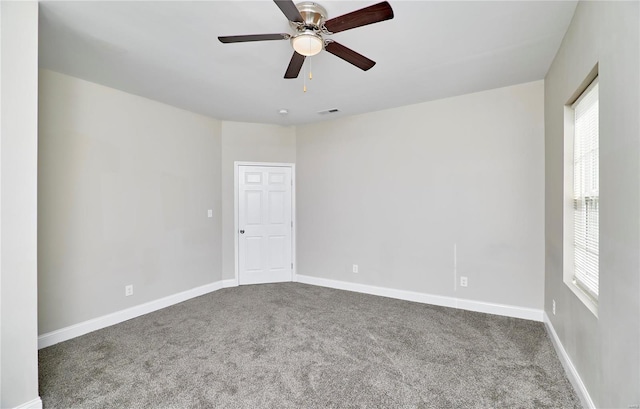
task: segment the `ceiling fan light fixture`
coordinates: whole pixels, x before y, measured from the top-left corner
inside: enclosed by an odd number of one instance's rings
[[[296,4],[291,0],[273,0],[288,21],[295,34],[282,33],[223,36],[217,37],[221,43],[238,43],[256,41],[281,40],[289,40],[295,51],[292,56],[284,75],[285,79],[297,78],[302,70],[306,57],[314,56],[324,50],[366,72],[377,63],[337,42],[327,39],[325,43],[324,36],[329,36],[336,33],[392,19],[394,14],[390,4],[385,0],[379,3],[345,14],[327,20],[328,15],[326,9],[314,1],[302,1]],[[309,68],[309,79],[313,78]]]
[[[319,53],[323,49],[324,41],[320,35],[310,30],[306,30],[295,36],[291,38],[291,42],[294,49],[297,53],[306,56],[313,56]]]

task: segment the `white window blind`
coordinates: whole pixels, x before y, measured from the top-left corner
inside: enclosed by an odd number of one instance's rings
[[[599,113],[598,78],[594,81],[573,105],[575,115],[574,148],[573,208],[574,212],[574,283],[597,302],[599,287]]]

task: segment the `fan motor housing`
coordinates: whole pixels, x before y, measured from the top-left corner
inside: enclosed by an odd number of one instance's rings
[[[297,4],[296,5],[304,21],[302,25],[306,27],[312,27],[316,29],[320,29],[327,17],[327,13],[325,8],[318,4],[314,2],[309,1],[305,1]]]

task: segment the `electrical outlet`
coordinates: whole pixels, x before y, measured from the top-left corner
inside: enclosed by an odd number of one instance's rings
[[[556,315],[556,301],[554,300],[552,300],[552,311],[553,315]]]
[[[352,267],[352,272],[354,273],[358,273],[359,271],[358,265],[356,264],[355,263]]]
[[[461,277],[460,278],[460,286],[463,287],[467,287],[468,285],[468,278],[463,276]]]
[[[132,296],[133,294],[133,285],[129,285],[125,286],[125,296]]]
[[[208,209],[208,217],[211,218],[213,217],[213,213],[212,209]]]

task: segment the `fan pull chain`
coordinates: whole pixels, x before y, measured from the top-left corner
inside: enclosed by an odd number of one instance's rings
[[[307,58],[305,62],[307,62],[307,64],[302,63],[304,68],[304,72],[302,75],[302,79],[303,83],[302,88],[302,92],[307,92],[307,69],[308,67],[311,63],[311,58]],[[309,68],[309,79],[311,79],[311,68]]]
[[[310,65],[311,64],[310,57],[308,57],[305,62],[307,62],[306,66],[305,67],[304,66],[305,70],[303,74],[303,92],[307,93],[306,79],[307,75],[306,72],[308,67],[309,73],[309,77],[310,81],[312,79],[312,75]]]

